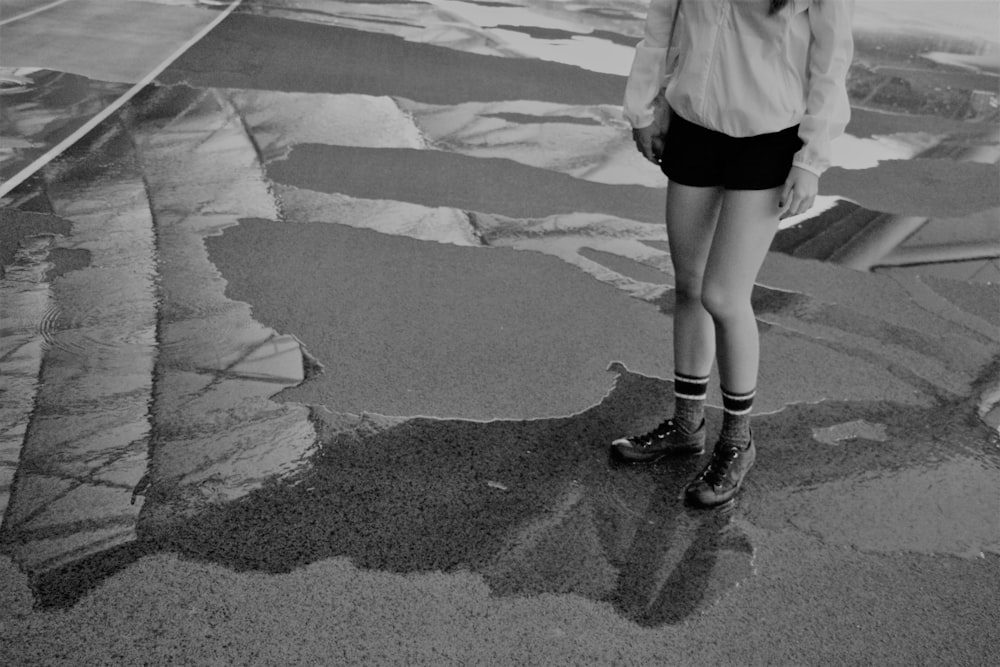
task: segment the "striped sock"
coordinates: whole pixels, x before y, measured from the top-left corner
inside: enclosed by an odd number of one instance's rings
[[[722,388],[724,413],[723,424],[719,439],[724,442],[744,446],[750,442],[750,416],[756,391],[752,390],[748,392],[737,394],[732,393]]]
[[[674,412],[673,421],[683,432],[692,433],[700,427],[704,418],[704,410],[709,376],[697,377],[675,372],[674,389]]]

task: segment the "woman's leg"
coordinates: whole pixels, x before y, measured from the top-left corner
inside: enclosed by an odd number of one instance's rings
[[[666,223],[672,263],[675,276],[675,310],[673,326],[674,338],[673,342],[674,364],[678,373],[694,377],[703,377],[709,375],[715,356],[715,330],[711,317],[702,304],[702,283],[716,230],[724,190],[714,187],[693,187],[670,182],[667,190]]]
[[[752,288],[778,227],[778,201],[780,189],[766,190],[733,190],[725,192],[702,282],[701,301],[714,322],[721,383],[730,393],[739,394],[753,391],[756,386],[759,362],[759,344],[757,324],[751,303]]]
[[[751,302],[753,285],[778,227],[778,207],[779,189],[758,191],[726,191],[705,270],[702,286],[702,302],[714,322],[724,409],[723,425],[711,462],[687,487],[686,494],[691,501],[704,506],[715,506],[728,502],[739,490],[747,473],[755,461],[756,451],[751,437],[749,417],[756,385],[759,362],[759,342],[757,325]]]
[[[715,354],[715,332],[712,320],[701,304],[701,283],[713,237],[723,192],[722,188],[702,188],[681,185],[671,182],[668,187],[666,216],[671,255],[675,273],[676,303],[673,326],[674,330],[675,398],[673,417],[644,435],[619,438],[612,443],[612,448],[620,457],[633,462],[650,462],[669,455],[696,455],[704,451],[706,429],[704,425],[704,401],[709,375]]]
[[[680,433],[691,434],[698,433],[703,443],[705,404],[710,373],[715,357],[715,331],[711,317],[701,302],[702,281],[717,223],[723,192],[722,188],[698,188],[671,183],[668,190],[666,219],[675,279],[675,305],[673,327],[674,367],[674,399],[672,423]]]

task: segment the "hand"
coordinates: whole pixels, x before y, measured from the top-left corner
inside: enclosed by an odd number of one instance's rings
[[[633,128],[632,133],[633,139],[639,152],[648,160],[654,164],[659,165],[664,146],[663,137],[663,129],[657,121],[643,128]]]
[[[818,176],[812,172],[802,168],[793,166],[784,184],[778,204],[780,211],[779,220],[806,212],[813,206],[818,190]]]

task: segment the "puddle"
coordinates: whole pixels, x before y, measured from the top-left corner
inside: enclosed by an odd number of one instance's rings
[[[145,470],[149,430],[148,409],[152,391],[152,371],[156,350],[154,238],[142,180],[131,157],[127,139],[111,127],[100,128],[79,153],[46,171],[46,197],[54,215],[72,224],[68,233],[53,240],[57,271],[48,271],[45,307],[20,311],[20,316],[35,319],[35,333],[41,341],[37,383],[29,413],[23,415],[24,434],[0,537],[3,550],[28,572],[50,570],[131,542],[135,540],[134,525],[142,504],[135,505],[132,492]]]
[[[80,75],[37,68],[0,68],[0,94],[3,100],[3,110],[0,114],[0,134],[3,138],[3,149],[0,153],[0,182],[9,179],[87,122],[126,90],[128,85],[94,80]]]
[[[813,437],[819,442],[831,445],[836,445],[843,441],[861,439],[877,442],[885,442],[888,438],[885,424],[873,424],[861,419],[821,428],[813,429]]]
[[[378,7],[305,1],[253,9],[403,35],[411,44],[338,30],[291,29],[244,14],[217,28],[241,67],[231,72],[197,46],[165,77],[229,86],[225,90],[151,87],[119,119],[129,136],[106,130],[79,150],[89,159],[54,162],[46,172],[47,197],[57,215],[73,222],[71,235],[31,241],[0,287],[5,315],[0,371],[16,390],[0,431],[0,494],[9,498],[0,544],[31,576],[41,603],[65,606],[140,555],[165,548],[233,569],[283,573],[319,560],[347,555],[358,567],[397,572],[474,571],[500,596],[575,595],[608,605],[641,626],[683,623],[753,576],[756,529],[804,531],[828,544],[881,553],[975,556],[1000,552],[995,513],[1000,469],[996,438],[961,396],[996,343],[970,312],[960,321],[938,302],[865,275],[863,284],[813,263],[756,294],[765,326],[765,367],[793,375],[756,423],[762,456],[738,505],[730,512],[691,512],[678,499],[697,462],[645,468],[609,466],[605,443],[624,432],[647,428],[669,401],[670,383],[622,370],[613,392],[588,411],[611,383],[601,372],[610,354],[569,349],[570,321],[603,340],[623,341],[618,321],[634,322],[621,357],[667,372],[656,350],[665,348],[667,262],[657,173],[639,170],[614,107],[620,80],[526,59],[476,59],[471,54],[526,55],[578,64],[622,46],[614,37],[639,25],[628,11],[546,4],[549,18],[521,7],[493,7],[504,20],[491,30],[459,17],[470,3],[388,3]],[[341,404],[399,414],[444,414],[439,395],[418,410],[390,409],[427,393],[426,354],[403,355],[411,384],[384,382],[399,366],[399,348],[379,336],[399,328],[397,307],[362,338],[350,308],[316,309],[316,298],[337,298],[367,313],[389,290],[372,289],[388,269],[424,263],[422,296],[476,283],[476,298],[496,294],[482,245],[516,256],[515,274],[539,253],[558,257],[600,282],[603,323],[577,319],[579,306],[568,306],[552,341],[530,346],[546,298],[546,316],[574,301],[576,273],[539,285],[520,275],[522,303],[486,302],[490,331],[462,345],[469,358],[439,357],[435,382],[463,401],[464,418],[355,418]],[[20,137],[2,157],[3,175],[69,133],[122,87],[34,69],[0,83],[5,103],[1,131]],[[307,254],[291,252],[303,222],[318,221],[440,243],[433,251],[386,236],[314,277],[314,287],[265,304],[261,294],[297,279]],[[473,390],[453,390],[460,376],[485,374],[484,354],[509,367],[530,348],[532,372],[564,353],[572,369],[600,367],[590,378],[572,377],[547,393],[513,371],[485,407],[480,376]],[[298,68],[288,44],[321,37],[331,63],[345,52],[393,53],[403,58],[373,60],[335,80],[306,55]],[[939,136],[910,132],[864,140],[868,163],[908,156]],[[275,240],[255,262],[247,251],[220,271],[208,255],[238,237]],[[926,160],[887,172],[938,178],[953,162]],[[337,327],[372,355],[365,364],[329,341]],[[452,280],[457,263],[437,260],[478,252],[465,281]],[[996,390],[983,392],[979,417],[996,424]],[[238,302],[230,296],[274,269],[277,277]],[[262,65],[276,52],[288,57],[294,78]],[[363,235],[314,227],[315,239],[344,241]],[[414,42],[448,45],[470,52],[447,57]],[[355,396],[365,380],[375,377],[373,396]],[[468,323],[454,322],[442,329],[454,340]],[[318,242],[314,268],[334,254]],[[981,179],[985,164],[957,169]],[[520,308],[508,318],[495,317],[500,305]],[[250,235],[220,233],[240,224]],[[808,379],[824,367],[824,385]],[[440,312],[453,317],[458,298]]]
[[[978,419],[974,401],[964,400],[923,408],[874,402],[791,406],[781,413],[758,418],[754,430],[763,444],[746,504],[747,518],[756,525],[772,529],[790,525],[821,538],[824,542],[876,553],[914,552],[931,555],[951,555],[974,558],[986,553],[1000,553],[1000,530],[995,511],[1000,499],[1000,440]]]
[[[293,149],[288,158],[268,164],[268,176],[277,182],[321,192],[346,194],[357,198],[398,200],[426,206],[443,206],[516,218],[529,219],[587,211],[643,222],[661,224],[660,213],[663,206],[663,191],[636,185],[616,185],[588,182],[566,175],[504,159],[484,159],[437,151],[391,148],[378,149],[312,144],[300,144]],[[491,183],[491,188],[483,188],[483,183]]]
[[[831,146],[831,161],[833,165],[848,169],[870,169],[887,160],[900,160],[911,159],[940,143],[946,137],[925,132],[911,132],[865,138],[861,138],[846,134],[840,136]]]
[[[685,460],[648,466],[624,466],[608,460],[606,442],[619,433],[639,429],[659,418],[672,384],[633,374],[618,366],[617,386],[600,405],[572,417],[526,421],[398,420],[381,425],[316,411],[323,447],[310,470],[292,484],[258,490],[238,502],[222,504],[147,536],[153,544],[238,570],[286,572],[323,559],[346,555],[359,568],[396,572],[471,571],[482,575],[495,595],[524,597],[550,593],[577,595],[613,606],[621,615],[647,627],[680,622],[706,609],[753,574],[755,548],[748,535],[757,529],[806,531],[826,543],[877,553],[909,552],[970,557],[1000,549],[1000,535],[994,519],[996,489],[1000,487],[1000,454],[963,406],[948,406],[955,419],[900,405],[861,402],[797,406],[756,420],[762,455],[740,499],[730,511],[705,512],[686,509],[680,498],[682,487],[698,469],[698,460]],[[878,444],[846,441],[832,449],[810,439],[812,428],[826,429],[853,421],[886,424],[887,440]],[[721,415],[713,408],[708,421],[717,425]]]
[[[640,157],[631,142],[628,128],[617,105],[563,105],[534,101],[470,102],[451,106],[426,104],[406,99],[397,99],[400,108],[407,112],[423,134],[430,148],[480,158],[501,158],[600,184],[637,185],[661,189],[666,188],[666,179],[658,169]]]
[[[978,413],[983,422],[1000,434],[1000,378],[991,383],[981,394],[978,409]]]
[[[382,425],[315,411],[324,444],[311,469],[291,484],[262,489],[235,503],[221,504],[148,535],[149,542],[234,569],[285,572],[324,559],[347,555],[357,567],[396,572],[479,572],[495,595],[524,597],[547,593],[572,594],[608,604],[640,625],[653,626],[679,622],[703,610],[752,574],[753,547],[733,512],[703,512],[686,509],[680,496],[684,483],[697,471],[697,459],[673,466],[625,467],[609,463],[606,442],[636,422],[655,418],[670,384],[623,372],[614,391],[599,406],[570,418],[523,421],[399,420]]]
[[[156,90],[137,111],[131,129],[148,185],[157,228],[160,290],[159,349],[156,366],[156,399],[152,405],[153,433],[143,522],[151,525],[171,513],[195,511],[206,504],[239,498],[269,481],[290,475],[303,466],[316,441],[305,407],[272,403],[270,397],[284,388],[301,383],[310,363],[297,339],[258,323],[248,305],[225,297],[226,282],[206,255],[205,240],[245,218],[260,217],[277,221],[280,216],[276,202],[263,176],[256,148],[230,103],[216,92],[180,88]],[[159,115],[160,104],[184,110],[165,121]]]
[[[994,522],[995,490],[1000,487],[1000,451],[962,405],[948,406],[944,413],[875,402],[791,406],[781,413],[758,417],[755,428],[762,445],[759,461],[736,505],[727,511],[706,512],[687,509],[680,498],[684,484],[699,469],[697,459],[646,466],[624,466],[608,459],[606,443],[620,433],[641,429],[661,417],[662,405],[669,400],[672,383],[636,375],[616,365],[617,386],[599,405],[572,417],[523,421],[478,421],[357,417],[315,409],[312,415],[323,444],[307,468],[279,483],[260,487],[238,499],[218,499],[195,512],[177,511],[168,502],[138,527],[142,538],[133,548],[145,553],[166,549],[240,571],[287,572],[327,558],[347,557],[359,568],[392,572],[471,571],[480,575],[495,595],[525,597],[550,593],[576,595],[613,607],[621,616],[648,627],[679,623],[707,609],[753,575],[755,547],[748,535],[763,530],[802,530],[826,542],[876,553],[912,552],[970,557],[1000,552],[1000,536]],[[813,441],[810,434],[862,423],[885,425],[886,440],[878,445],[846,439],[834,448]],[[55,591],[84,577],[76,566],[43,576],[41,594],[61,605]],[[92,575],[122,556],[113,548],[105,560],[94,559]],[[720,412],[712,408],[708,421],[717,425]],[[212,479],[200,484],[211,492]],[[146,506],[162,502],[153,495]]]
[[[34,339],[13,340],[3,371],[16,362],[24,365],[25,382],[38,383],[4,430],[3,489],[10,497],[0,537],[2,548],[43,588],[49,580],[78,595],[97,582],[80,577],[91,570],[110,572],[142,549],[135,535],[139,517],[155,523],[156,510],[169,504],[174,514],[202,503],[241,497],[264,483],[297,470],[316,439],[305,408],[270,403],[269,396],[304,379],[308,364],[296,337],[278,334],[252,320],[248,306],[224,298],[224,282],[206,258],[203,238],[247,215],[277,216],[252,145],[228,107],[220,107],[213,96],[181,91],[186,101],[165,106],[184,109],[167,124],[155,116],[147,122],[135,108],[128,136],[117,123],[103,125],[90,140],[46,169],[43,190],[54,212],[73,226],[54,249],[40,246],[36,253],[59,251],[53,271],[46,262],[13,266],[3,282],[4,301],[31,298],[16,310]],[[20,276],[30,267],[47,273],[50,285]],[[200,187],[211,194],[209,207],[187,198]],[[71,586],[59,574],[73,573]],[[147,508],[151,495],[160,503]],[[206,149],[206,160],[194,148]]]
[[[483,244],[477,222],[469,213],[458,209],[446,207],[427,207],[405,202],[356,198],[336,193],[330,194],[275,184],[275,190],[282,202],[282,209],[287,219],[299,222],[326,222],[354,227],[371,229],[386,234],[462,246],[478,246]]]
[[[51,265],[45,261],[56,235],[35,236],[17,243],[18,250],[11,254],[12,263],[7,266],[0,284],[0,307],[4,314],[4,322],[0,332],[0,370],[4,383],[0,408],[0,506],[0,517],[7,508],[29,417],[34,406],[43,354],[43,340],[39,332],[39,323],[51,308],[51,296],[45,275]]]
[[[618,75],[627,74],[633,45],[639,40],[643,15],[622,10],[607,10],[598,2],[577,2],[565,7],[550,2],[540,6],[535,2],[493,3],[434,0],[425,3],[397,2],[360,4],[327,0],[281,0],[256,9],[264,15],[352,28],[358,30],[394,35],[413,42],[427,43],[470,53],[520,58],[530,58],[569,64],[596,72],[608,72]]]
[[[752,574],[754,548],[734,517],[732,508],[709,513],[680,507],[679,491],[697,468],[693,461],[672,467],[661,466],[645,471],[616,468],[595,471],[594,480],[569,484],[550,509],[520,526],[481,572],[495,594],[520,596],[569,593],[611,603],[622,616],[647,627],[679,623],[698,611],[703,611]]]

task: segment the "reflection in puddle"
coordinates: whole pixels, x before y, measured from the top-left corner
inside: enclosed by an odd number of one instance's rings
[[[397,98],[400,108],[410,116],[423,135],[430,148],[481,158],[504,158],[523,164],[573,176],[583,180],[607,184],[634,184],[654,188],[666,188],[666,179],[658,169],[641,158],[628,139],[629,129],[616,105],[563,105],[534,101],[471,102],[455,105],[433,105]],[[574,122],[558,122],[561,117]]]
[[[0,493],[0,517],[7,507],[23,441],[26,435],[28,419],[34,406],[43,354],[43,342],[38,325],[50,310],[51,296],[45,275],[50,266],[45,259],[55,239],[55,235],[43,235],[22,241],[11,265],[6,267],[0,286],[0,309],[3,313],[4,324],[0,330],[0,375],[3,379],[4,390],[0,395]]]
[[[979,403],[977,411],[981,420],[997,432],[1000,433],[1000,379],[995,380],[982,391],[979,399]]]
[[[325,143],[375,147],[426,148],[425,142],[420,130],[409,116],[391,97],[348,94],[299,93],[259,90],[227,90],[220,92],[239,110],[240,116],[253,133],[253,137],[265,161],[282,158],[295,145],[301,143]]]
[[[301,222],[319,221],[375,230],[387,234],[461,246],[481,246],[482,242],[474,217],[464,211],[448,207],[427,207],[400,201],[363,199],[337,194],[327,194],[299,188],[274,185],[281,198],[284,211],[289,218]]]
[[[879,442],[887,441],[886,426],[883,424],[872,424],[863,420],[856,420],[819,429],[813,429],[813,436],[816,440],[825,444],[835,445],[845,440],[862,439]]]
[[[256,347],[250,349],[244,357],[226,370],[229,375],[274,382],[287,386],[293,386],[303,381],[305,377],[302,351],[299,341],[293,336],[275,336],[268,339]]]
[[[908,132],[868,138],[860,138],[847,134],[841,135],[831,146],[831,165],[849,169],[868,169],[876,167],[881,161],[911,159],[941,143],[947,137],[924,132]]]
[[[9,179],[87,122],[128,88],[127,84],[102,82],[69,73],[30,68],[0,68],[0,76],[4,83],[0,108],[0,136],[3,140],[0,152],[0,182]]]
[[[49,182],[46,189],[53,213],[72,223],[72,233],[58,240],[58,248],[88,255],[90,263],[54,278],[49,286],[52,301],[42,310],[20,311],[19,317],[37,317],[37,335],[45,341],[37,388],[0,537],[3,548],[28,572],[44,571],[134,542],[134,524],[142,504],[135,505],[132,491],[146,470],[153,363],[156,353],[155,265],[153,232],[142,179],[135,168],[126,136],[107,128],[92,139],[97,149],[63,162],[58,181]],[[86,181],[75,180],[82,173]]]
[[[684,483],[698,470],[698,459],[642,467],[609,463],[605,443],[615,435],[657,420],[672,383],[633,374],[616,365],[617,385],[601,404],[573,417],[524,421],[475,422],[423,419],[377,421],[314,410],[324,445],[310,468],[291,483],[262,488],[235,502],[214,504],[195,515],[175,515],[172,522],[148,526],[144,533],[147,549],[167,549],[239,570],[286,572],[322,560],[346,555],[359,568],[403,573],[471,570],[481,575],[496,595],[572,594],[612,605],[621,615],[647,627],[680,622],[704,609],[754,573],[754,551],[745,522],[779,531],[795,526],[831,544],[848,544],[865,551],[973,555],[1000,551],[1000,534],[992,518],[1000,475],[1000,451],[980,439],[984,430],[972,421],[928,416],[927,411],[890,404],[832,404],[793,407],[757,420],[763,456],[735,508],[707,513],[685,508],[680,497]],[[886,422],[890,440],[876,448],[852,444],[820,449],[808,441],[810,425],[830,428],[845,422]],[[711,409],[708,421],[716,426],[721,416]]]
[[[309,143],[376,148],[405,148],[437,150],[482,158],[501,158],[599,183],[634,184],[664,188],[667,181],[658,170],[640,157],[627,140],[628,130],[617,105],[567,105],[536,101],[471,102],[454,105],[432,105],[406,99],[365,95],[236,90],[219,91],[233,103],[250,128],[266,162],[285,158],[296,145]]]
[[[394,35],[413,42],[427,43],[472,53],[509,57],[531,58],[572,65],[597,72],[626,75],[631,61],[632,47],[639,39],[645,10],[640,6],[627,10],[608,10],[601,0],[587,0],[566,5],[546,2],[538,8],[534,2],[486,3],[445,0],[357,3],[332,0],[273,0],[254,7],[254,11],[266,15]]]
[[[611,603],[622,616],[647,627],[678,623],[709,605],[752,574],[753,546],[733,518],[733,507],[708,513],[680,507],[680,490],[697,469],[694,460],[677,465],[646,470],[615,468],[597,471],[590,485],[573,480],[549,511],[519,528],[491,562],[481,569],[485,580],[498,595],[574,594]]]
[[[423,420],[327,433],[323,453],[316,454],[314,429],[303,406],[271,402],[276,389],[301,383],[305,372],[301,347],[291,332],[281,333],[253,321],[250,306],[225,299],[226,280],[208,259],[203,239],[247,218],[331,221],[461,245],[494,245],[554,254],[639,299],[656,302],[666,294],[658,274],[669,278],[663,228],[602,214],[570,213],[528,220],[276,186],[284,207],[279,211],[238,112],[223,94],[180,88],[155,90],[148,107],[177,109],[176,119],[137,113],[133,131],[148,197],[133,173],[116,173],[92,190],[53,189],[59,212],[84,228],[97,204],[144,216],[123,224],[129,233],[114,240],[136,255],[130,274],[109,283],[103,253],[113,253],[111,240],[75,234],[61,248],[89,250],[96,266],[56,280],[60,306],[34,304],[53,359],[49,372],[71,377],[87,359],[105,364],[104,347],[125,352],[131,372],[86,369],[84,394],[104,404],[85,406],[86,420],[54,410],[39,412],[21,458],[35,466],[19,480],[3,536],[4,548],[36,575],[42,600],[65,604],[134,555],[165,546],[232,567],[284,571],[319,559],[348,554],[361,566],[398,571],[474,568],[499,595],[575,594],[610,604],[640,625],[675,623],[698,611],[752,573],[753,550],[739,520],[722,513],[689,513],[676,497],[695,467],[608,470],[604,442],[630,428],[626,415],[655,414],[670,384],[623,374],[615,393],[598,407],[569,419],[487,423]],[[1000,468],[995,451],[978,446],[976,425],[920,422],[913,407],[862,405],[789,409],[760,421],[769,445],[742,507],[753,521],[782,530],[791,525],[834,543],[875,551],[905,550],[972,555],[1000,548],[989,514]],[[970,358],[989,348],[986,334],[960,354],[940,342],[956,330],[943,318],[925,331],[927,314],[908,302],[894,306],[901,325],[889,324],[844,297],[831,304],[804,294],[774,290],[761,312],[767,323],[822,339],[841,338],[850,358],[866,355],[881,367],[906,368],[916,359],[941,378],[947,392],[961,392]],[[41,405],[55,405],[58,384],[43,375]],[[62,448],[58,457],[38,445],[39,433]],[[532,109],[493,105],[484,114]],[[838,443],[820,452],[813,438]],[[105,145],[127,152],[113,136]],[[934,458],[932,443],[949,452]],[[156,229],[155,269],[150,237]],[[276,147],[288,137],[275,130]]]
[[[696,512],[683,507],[680,490],[697,469],[696,459],[674,466],[610,467],[604,444],[629,423],[654,417],[671,384],[622,372],[615,389],[599,406],[571,418],[481,423],[456,420],[413,419],[384,425],[315,411],[325,442],[311,469],[290,484],[258,490],[238,502],[220,505],[147,534],[151,543],[239,570],[284,572],[330,557],[349,556],[357,567],[397,572],[454,571],[470,569],[481,574],[496,595],[530,596],[545,593],[572,594],[611,604],[624,616],[648,627],[679,622],[701,610],[752,573],[752,546],[730,512]]]
[[[965,400],[928,409],[891,404],[826,404],[788,407],[783,413],[759,419],[755,430],[767,445],[755,469],[752,490],[744,504],[749,520],[759,527],[776,528],[791,524],[834,545],[848,545],[864,551],[887,553],[903,551],[977,557],[985,552],[1000,553],[1000,526],[995,518],[1000,495],[1000,445],[988,427],[977,420],[972,402]],[[846,435],[847,428],[867,434],[842,439],[833,447],[814,442],[813,433]]]
[[[158,90],[136,114],[133,135],[150,191],[150,204],[156,216],[161,295],[156,397],[153,406],[154,425],[143,521],[153,523],[172,513],[194,511],[205,504],[238,498],[269,480],[286,476],[299,469],[316,438],[304,407],[274,403],[269,398],[282,388],[300,383],[305,375],[303,349],[293,335],[282,335],[254,321],[248,304],[230,301],[224,294],[226,282],[208,259],[203,239],[252,216],[276,221],[280,214],[261,172],[256,150],[231,106],[217,94],[181,88]],[[164,105],[184,110],[163,123],[158,110]]]
[[[110,131],[92,147],[92,162],[125,165],[113,173],[61,164],[47,174],[53,208],[75,224],[73,235],[64,240],[37,239],[0,287],[5,313],[17,312],[18,327],[3,326],[1,369],[18,399],[4,404],[0,491],[12,494],[0,542],[31,575],[45,604],[65,604],[138,555],[163,547],[239,569],[283,572],[325,558],[347,555],[364,568],[409,572],[473,568],[498,595],[574,594],[614,606],[621,615],[647,627],[683,621],[753,574],[753,549],[743,517],[782,531],[791,525],[831,543],[870,551],[966,555],[1000,551],[995,517],[1000,457],[967,406],[954,402],[995,341],[918,310],[906,297],[892,300],[892,321],[839,298],[788,292],[774,297],[762,320],[843,353],[837,360],[864,360],[892,375],[894,396],[914,387],[939,400],[930,417],[924,409],[878,402],[791,407],[761,419],[762,459],[735,513],[688,511],[678,492],[698,466],[609,468],[604,444],[638,422],[658,417],[671,385],[621,371],[615,391],[598,407],[564,419],[478,423],[458,420],[398,419],[384,423],[327,414],[269,398],[281,387],[301,384],[311,364],[293,331],[255,323],[250,305],[225,299],[226,280],[207,258],[204,239],[249,217],[272,221],[322,220],[457,245],[508,247],[552,254],[643,301],[658,302],[666,293],[668,258],[661,223],[635,223],[615,213],[578,213],[595,184],[566,199],[565,210],[537,217],[525,207],[520,218],[438,205],[446,198],[435,192],[426,205],[299,188],[299,172],[287,184],[266,181],[259,160],[275,160],[302,143],[325,143],[368,150],[309,150],[317,164],[346,163],[351,171],[388,156],[417,166],[398,172],[410,177],[428,169],[411,153],[450,152],[485,162],[496,157],[538,170],[512,169],[526,188],[550,177],[547,170],[598,184],[638,184],[626,203],[663,182],[622,142],[622,121],[608,105],[555,105],[529,101],[433,105],[385,97],[157,88],[122,122],[131,130],[128,140]],[[330,23],[342,20],[329,11],[350,14],[346,21],[404,35],[408,38],[503,55],[532,55],[582,64],[614,38],[566,21],[619,21],[635,28],[636,16],[624,11],[553,8],[559,19],[533,21],[518,8],[504,15],[501,30],[482,30],[476,21],[459,20],[468,3],[322,3]],[[2,130],[24,138],[3,155],[3,173],[78,125],[118,89],[49,71],[25,74],[24,88],[6,87]],[[41,277],[44,253],[85,251],[92,261],[46,285]],[[928,135],[893,136],[898,145],[866,143],[865,160],[905,156],[938,139]],[[437,162],[463,174],[483,166],[472,161],[438,157]],[[577,187],[565,179],[526,197],[527,201]],[[497,176],[499,159],[480,172],[484,181]],[[325,432],[317,452],[314,422]],[[317,2],[282,3],[294,10]],[[94,183],[74,180],[90,170]]]
[[[225,107],[220,109],[213,96],[194,95],[177,105],[186,110],[164,127],[158,118],[136,120],[129,136],[116,123],[100,128],[93,140],[46,171],[45,193],[56,214],[72,222],[72,233],[57,242],[63,252],[86,252],[91,262],[51,279],[51,301],[43,283],[22,280],[23,269],[13,266],[2,286],[5,304],[17,305],[16,318],[29,320],[34,338],[5,354],[5,369],[34,349],[34,365],[41,368],[36,397],[20,409],[14,428],[5,428],[5,442],[21,433],[24,443],[4,456],[4,476],[17,466],[10,497],[0,538],[3,548],[33,578],[42,601],[79,595],[96,582],[94,572],[112,573],[144,550],[136,541],[136,522],[161,510],[175,515],[200,503],[237,498],[267,481],[296,471],[316,439],[305,408],[273,404],[268,397],[305,379],[302,347],[292,335],[281,335],[251,320],[249,306],[224,299],[225,284],[205,255],[203,237],[248,216],[278,217],[251,144]],[[188,199],[199,186],[211,205]],[[65,591],[44,593],[47,582]]]
[[[574,34],[568,31],[541,32],[541,36],[550,35],[549,38],[539,38],[539,34],[532,30],[523,28],[515,30],[498,27],[488,28],[488,34],[502,43],[505,49],[519,56],[577,66],[599,73],[618,74],[627,73],[634,54],[634,42],[627,46],[616,42],[627,40],[609,40],[607,35]]]
[[[645,242],[666,240],[665,228],[606,215],[582,213],[551,216],[535,220],[514,219],[503,216],[472,213],[449,207],[433,208],[400,201],[363,199],[335,193],[325,193],[278,184],[274,187],[282,201],[284,212],[289,219],[301,222],[326,222],[374,230],[386,234],[467,247],[506,247],[556,256],[598,280],[610,284],[637,298],[653,301],[664,293],[664,284],[672,282],[672,269],[666,252],[650,246]],[[596,260],[585,250],[598,246],[607,255],[648,267],[642,277],[621,271],[616,263]],[[650,281],[645,280],[655,273],[660,274]]]
[[[888,553],[904,550],[930,554],[951,554],[969,558],[981,557],[985,552],[1000,553],[1000,527],[997,523],[997,504],[1000,499],[1000,467],[996,456],[954,455],[942,461],[907,469],[866,472],[788,494],[794,508],[782,503],[789,511],[789,521],[798,528],[821,537],[828,543],[851,546],[869,551]]]

